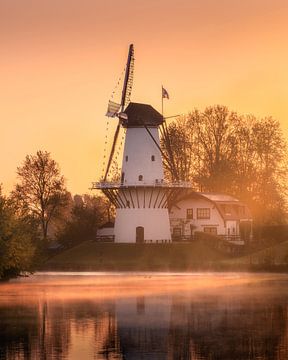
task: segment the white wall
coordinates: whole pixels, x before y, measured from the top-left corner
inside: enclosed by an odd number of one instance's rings
[[[104,236],[102,237],[109,236],[113,236],[114,234],[114,227],[111,227],[107,228],[102,228],[97,230],[97,236]]]
[[[208,226],[212,226],[217,228],[217,235],[226,235],[226,230],[223,218],[222,218],[214,204],[207,200],[203,199],[186,199],[188,200],[183,200],[177,203],[177,207],[173,206],[170,212],[171,232],[173,227],[182,227],[182,233],[187,236],[191,235],[190,223],[196,227],[194,231],[204,231],[204,227]],[[197,219],[197,208],[210,208],[210,219]],[[193,219],[191,220],[186,218],[186,211],[189,207],[193,209]],[[184,224],[182,223],[184,219]]]
[[[154,183],[156,179],[160,180],[164,178],[163,171],[161,153],[153,141],[145,128],[141,127],[127,128],[126,132],[122,166],[122,170],[125,174],[124,184],[129,185],[127,184],[144,183],[148,184]],[[156,127],[149,127],[149,129],[157,143],[160,144],[158,130]],[[143,175],[143,180],[141,183],[138,179],[139,175]],[[150,159],[153,154],[155,158],[155,162]],[[128,156],[128,161],[126,161],[126,156]]]
[[[226,234],[229,235],[238,235],[239,233],[239,226],[237,221],[235,220],[227,220],[226,223]]]
[[[145,242],[149,242],[152,240],[153,242],[160,241],[171,241],[170,227],[169,220],[168,209],[139,208],[131,209],[126,208],[126,209],[116,209],[115,230],[115,242],[126,243],[136,243],[136,227],[140,226],[144,227],[144,238]]]
[[[136,243],[136,228],[141,225],[144,229],[144,242],[171,241],[170,225],[169,218],[168,209],[162,208],[160,199],[164,199],[164,190],[150,187],[143,188],[142,185],[154,185],[157,179],[160,182],[164,178],[161,153],[145,128],[141,127],[134,128],[127,128],[126,132],[124,149],[122,166],[122,170],[125,174],[123,185],[132,185],[129,189],[121,189],[124,191],[119,191],[119,197],[121,197],[122,205],[129,203],[130,208],[121,208],[116,210],[115,229],[115,242],[121,242]],[[158,127],[148,127],[151,133],[158,144],[160,144],[158,131]],[[143,175],[143,180],[139,182],[139,175]],[[125,160],[128,155],[128,161]],[[154,161],[151,160],[154,155]]]

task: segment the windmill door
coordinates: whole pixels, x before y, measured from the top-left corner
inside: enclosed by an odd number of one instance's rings
[[[145,227],[140,226],[136,227],[136,243],[144,243],[144,228]]]

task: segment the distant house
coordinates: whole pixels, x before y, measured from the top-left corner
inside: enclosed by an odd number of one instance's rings
[[[114,240],[114,222],[108,222],[104,224],[97,230],[96,241],[111,242],[109,241],[113,242]]]
[[[227,240],[236,243],[243,244],[251,239],[252,219],[251,213],[247,205],[235,198],[229,195],[214,193],[202,193],[192,192],[187,195],[180,197],[170,210],[170,220],[172,240],[177,241],[177,239],[193,239],[195,232],[202,232],[222,236]]]

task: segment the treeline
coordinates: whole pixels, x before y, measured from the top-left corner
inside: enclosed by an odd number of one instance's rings
[[[9,196],[4,196],[0,187],[0,279],[18,275],[22,271],[31,271],[48,256],[51,245],[51,240],[58,246],[62,248],[68,248],[82,241],[94,238],[98,227],[105,222],[112,219],[114,210],[111,204],[103,196],[94,196],[86,194],[82,196],[78,195],[72,196],[68,191],[65,185],[65,180],[61,173],[58,165],[46,151],[39,151],[34,155],[27,155],[22,165],[17,168],[17,184]]]
[[[260,224],[284,224],[287,220],[288,159],[287,145],[282,131],[279,122],[270,117],[259,119],[251,115],[243,116],[230,111],[226,106],[216,106],[208,107],[203,111],[195,110],[171,123],[167,128],[169,135],[169,141],[163,141],[162,145],[168,159],[173,154],[173,161],[164,161],[166,176],[172,180],[178,180],[190,181],[196,191],[219,192],[233,195],[247,203],[251,208],[255,221]]]

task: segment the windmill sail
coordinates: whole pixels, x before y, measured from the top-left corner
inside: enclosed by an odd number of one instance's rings
[[[110,117],[114,117],[117,116],[118,113],[120,109],[121,105],[117,103],[110,100],[109,99],[107,111],[106,114],[106,116]]]
[[[128,58],[126,68],[124,83],[122,92],[121,107],[121,111],[123,112],[125,107],[127,106],[130,100],[130,96],[132,91],[133,80],[134,70],[134,47],[132,43],[129,48]]]
[[[105,174],[104,181],[106,181],[113,158],[118,137],[121,123],[123,120],[120,113],[123,113],[124,109],[130,101],[130,97],[132,89],[133,80],[134,66],[134,48],[132,43],[129,47],[128,57],[126,66],[124,82],[122,91],[121,104],[116,103],[110,100],[108,104],[108,107],[106,115],[109,117],[114,117],[118,116],[119,120],[114,137],[111,150],[109,157]]]

